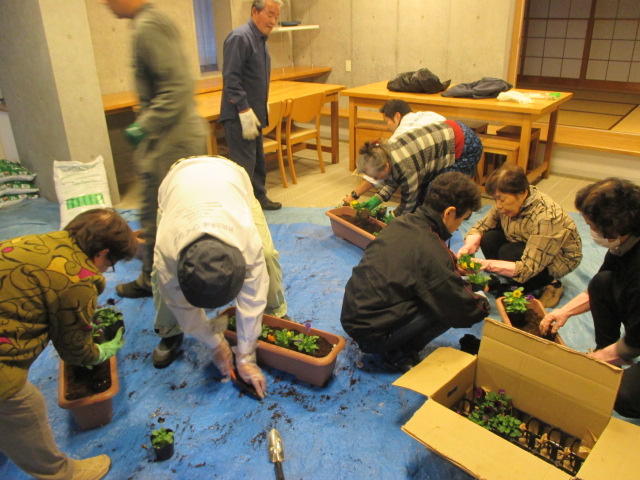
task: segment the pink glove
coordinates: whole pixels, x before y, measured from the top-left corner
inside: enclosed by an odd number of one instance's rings
[[[459,249],[457,253],[458,257],[463,254],[473,254],[477,252],[480,247],[481,240],[482,236],[479,234],[466,235],[464,246]]]
[[[218,369],[223,376],[226,377],[224,381],[228,381],[230,377],[231,372],[233,368],[233,354],[229,345],[226,339],[222,335],[222,340],[218,346],[213,349],[213,360],[214,364]]]
[[[260,398],[264,398],[266,394],[266,380],[261,370],[258,366],[256,362],[255,352],[251,354],[238,354],[236,357],[236,363],[239,375],[246,382],[252,384]]]

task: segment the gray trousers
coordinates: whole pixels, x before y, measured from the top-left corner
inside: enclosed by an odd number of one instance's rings
[[[45,400],[42,394],[34,385],[27,381],[24,387],[14,395],[5,400],[0,402],[0,451],[5,455],[26,473],[37,479],[56,480],[70,480],[73,476],[73,461],[65,454],[58,449],[48,419]]]
[[[173,129],[166,135],[145,139],[137,148],[134,157],[134,164],[141,186],[141,197],[140,218],[145,244],[143,248],[143,269],[136,282],[144,288],[150,289],[150,276],[152,267],[156,233],[156,214],[158,207],[158,189],[173,163],[180,159],[192,156],[207,155],[207,125],[199,116],[194,116]]]

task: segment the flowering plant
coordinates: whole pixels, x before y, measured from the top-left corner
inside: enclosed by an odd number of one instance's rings
[[[509,438],[518,438],[522,436],[522,422],[517,418],[512,415],[512,399],[502,389],[497,392],[487,392],[479,386],[475,391],[476,401],[476,407],[471,413],[468,418],[475,423],[487,429],[494,431],[503,436]]]
[[[111,340],[118,328],[124,326],[123,319],[123,314],[113,306],[96,309],[92,318],[92,335],[96,343],[102,343],[106,340]]]
[[[505,292],[504,297],[503,303],[505,308],[505,311],[510,313],[517,312],[525,312],[530,302],[534,297],[530,295],[523,296],[523,287],[512,287],[511,291]]]
[[[467,279],[470,283],[482,286],[486,285],[489,281],[489,277],[480,271],[482,265],[478,262],[474,261],[472,256],[469,254],[462,254],[458,261],[460,267],[466,271],[471,272],[467,275]]]
[[[276,328],[263,324],[261,330],[260,339],[278,346],[311,354],[319,349],[318,342],[319,336],[315,335],[309,335],[311,328],[311,322],[304,323],[306,333],[298,332],[284,328]],[[236,317],[233,315],[229,317],[228,326],[230,330],[236,330]]]

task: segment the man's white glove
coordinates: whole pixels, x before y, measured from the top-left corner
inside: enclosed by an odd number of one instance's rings
[[[241,112],[239,114],[242,130],[242,135],[245,140],[252,140],[259,136],[261,124],[254,112],[250,107],[247,111]]]
[[[224,377],[223,381],[228,381],[229,378],[233,369],[233,354],[230,346],[226,339],[223,336],[218,346],[213,349],[213,362],[223,376]]]
[[[252,384],[260,398],[264,398],[266,394],[266,380],[260,368],[257,364],[255,352],[251,354],[238,354],[234,346],[234,352],[236,352],[236,367],[241,378],[246,382]]]

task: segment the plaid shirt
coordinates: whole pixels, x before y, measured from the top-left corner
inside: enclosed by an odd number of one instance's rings
[[[534,186],[530,186],[530,195],[525,201],[520,212],[512,218],[501,215],[495,205],[489,211],[476,225],[470,229],[467,235],[478,234],[482,235],[490,229],[502,228],[509,242],[525,242],[526,246],[521,259],[517,262],[513,279],[520,283],[524,283],[547,267],[550,275],[557,279],[566,275],[575,269],[580,264],[582,257],[582,243],[574,221],[553,199],[539,191]]]
[[[396,137],[395,141],[389,143],[391,158],[391,174],[385,181],[383,187],[378,194],[387,202],[400,186],[402,198],[401,204],[395,211],[396,217],[404,212],[411,213],[415,211],[418,206],[418,200],[421,188],[429,184],[433,178],[434,174],[455,163],[455,137],[453,129],[446,122],[440,122],[414,129]]]
[[[411,112],[406,114],[402,117],[398,126],[388,141],[392,142],[394,141],[401,135],[417,128],[439,122],[444,122],[446,118],[434,112],[428,111],[421,111],[417,112]]]

